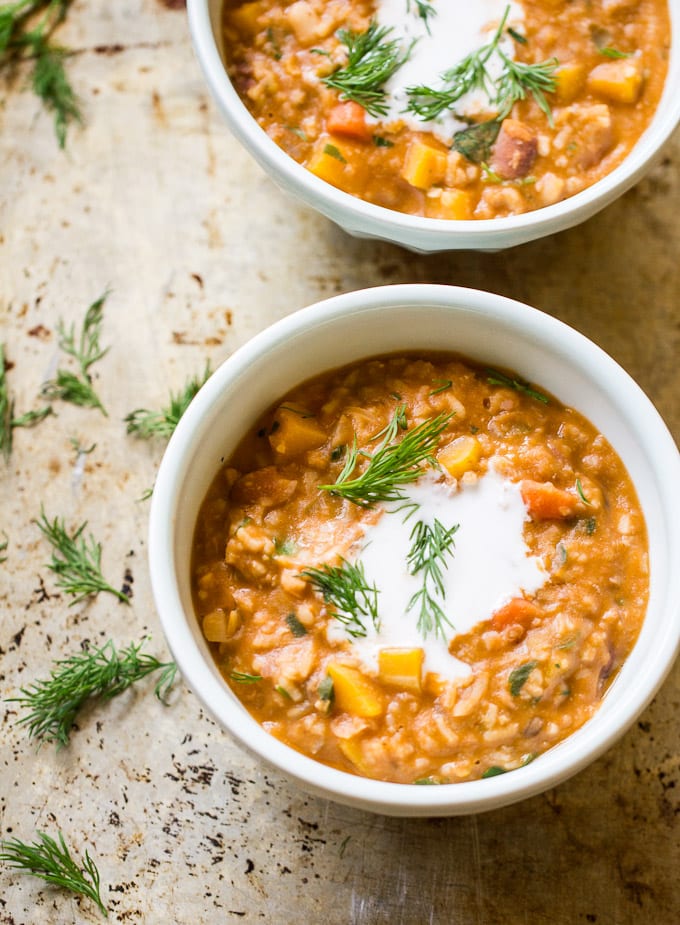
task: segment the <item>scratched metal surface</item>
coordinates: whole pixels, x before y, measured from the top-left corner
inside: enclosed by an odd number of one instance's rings
[[[0,88],[0,333],[12,365],[9,376],[19,412],[35,407],[40,383],[56,369],[56,319],[80,322],[86,306],[108,287],[103,340],[112,348],[96,368],[96,385],[110,415],[65,405],[36,429],[16,431],[14,455],[0,478],[1,527],[8,536],[7,561],[0,566],[0,696],[9,697],[86,640],[128,642],[151,634],[150,651],[165,651],[150,594],[145,556],[146,504],[137,500],[151,484],[163,448],[127,438],[121,418],[138,406],[156,407],[209,359],[214,365],[266,324],[320,297],[368,285],[405,281],[430,281],[477,286],[527,301],[579,327],[618,359],[648,391],[678,438],[680,430],[679,138],[647,180],[586,226],[507,253],[415,256],[389,246],[355,241],[279,193],[226,132],[204,88],[190,48],[183,11],[152,0],[121,0],[114,4],[76,3],[60,39],[78,52],[69,67],[85,106],[86,125],[71,132],[66,154],[57,151],[50,124],[20,80]],[[13,704],[0,705],[0,832],[29,840],[36,829],[62,829],[78,853],[88,846],[98,862],[111,922],[155,923],[240,922],[415,925],[543,925],[673,925],[680,920],[680,738],[678,727],[680,672],[676,668],[652,706],[618,746],[577,778],[542,796],[502,811],[470,818],[410,821],[371,816],[308,797],[238,749],[203,713],[189,691],[180,687],[167,709],[154,700],[147,684],[83,716],[68,750],[35,749],[16,726]],[[131,607],[104,598],[70,607],[45,566],[49,553],[34,524],[42,503],[49,514],[88,524],[104,546],[104,570],[115,583],[132,582]],[[92,906],[1,868],[0,923],[15,925],[97,921]],[[71,437],[95,446],[81,475],[75,470]]]

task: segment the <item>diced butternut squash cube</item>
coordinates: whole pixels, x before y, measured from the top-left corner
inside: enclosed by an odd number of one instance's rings
[[[342,189],[346,186],[349,178],[348,161],[340,146],[335,142],[325,138],[316,148],[312,154],[306,166],[309,171],[330,184]]]
[[[368,769],[361,746],[360,741],[356,739],[342,739],[338,741],[338,747],[343,754],[356,768],[360,773],[366,776],[368,775]]]
[[[567,63],[558,67],[554,72],[555,84],[555,93],[559,102],[564,103],[569,103],[573,101],[583,86],[585,79],[585,66],[580,63]]]
[[[328,675],[332,678],[334,685],[334,698],[335,704],[338,709],[363,718],[372,718],[381,715],[384,709],[384,702],[382,693],[377,685],[369,678],[353,667],[338,663],[331,663],[327,669]]]
[[[447,156],[446,152],[416,139],[409,145],[401,175],[411,185],[422,190],[427,190],[435,185],[443,183],[446,175],[447,165]]]
[[[276,413],[272,430],[269,436],[269,441],[272,447],[281,457],[295,457],[308,450],[317,448],[327,441],[328,436],[324,430],[320,428],[315,419],[310,417],[305,417],[304,413],[287,407],[281,407]]]
[[[378,652],[378,671],[380,681],[391,686],[417,694],[422,691],[422,668],[424,657],[423,649],[419,648],[412,649],[404,648],[384,648]]]
[[[461,436],[456,438],[449,444],[441,449],[437,455],[438,463],[454,478],[459,478],[467,471],[474,468],[479,461],[481,454],[481,447],[478,440],[473,436]]]
[[[230,8],[226,16],[227,25],[236,29],[241,36],[250,38],[253,37],[263,28],[260,19],[263,9],[261,2],[254,0],[254,2],[248,2],[234,8]]]
[[[470,191],[456,189],[443,189],[440,196],[429,198],[427,204],[427,211],[428,217],[456,220],[466,220],[472,218],[475,202],[473,195]]]
[[[641,65],[638,59],[627,58],[606,62],[595,67],[589,74],[587,80],[588,89],[592,92],[611,102],[629,104],[637,102],[641,92],[643,80]]]

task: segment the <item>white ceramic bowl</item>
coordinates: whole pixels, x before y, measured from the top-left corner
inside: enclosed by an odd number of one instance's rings
[[[281,150],[260,127],[240,100],[225,71],[220,23],[222,0],[187,0],[188,14],[195,50],[209,87],[232,132],[280,187],[298,197],[355,236],[382,239],[422,252],[458,249],[496,250],[516,245],[563,230],[583,221],[607,205],[637,182],[651,166],[680,120],[680,0],[669,0],[672,24],[672,52],[664,93],[652,123],[624,162],[603,179],[580,193],[554,205],[520,215],[490,220],[453,221],[406,215],[363,201],[335,188],[312,174]]]
[[[167,640],[187,683],[207,709],[236,740],[313,793],[362,808],[397,815],[454,815],[496,808],[547,789],[578,771],[606,750],[626,730],[652,698],[673,663],[680,639],[680,461],[677,449],[658,413],[633,380],[606,354],[580,334],[551,317],[519,303],[489,293],[443,286],[407,285],[360,291],[335,297],[290,315],[256,336],[219,367],[188,408],[168,446],[155,485],[151,510],[149,555],[154,596]],[[190,589],[190,552],[198,509],[214,476],[254,420],[292,387],[322,372],[376,354],[418,349],[455,351],[492,366],[511,368],[585,414],[606,436],[622,458],[636,486],[647,524],[650,544],[651,590],[648,611],[639,639],[595,716],[572,736],[522,769],[489,779],[434,787],[423,787],[367,780],[320,764],[271,737],[246,711],[220,676],[194,615]]]

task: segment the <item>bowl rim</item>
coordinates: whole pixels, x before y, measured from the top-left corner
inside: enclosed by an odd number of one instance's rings
[[[664,511],[680,510],[680,454],[663,420],[639,386],[608,354],[579,332],[555,318],[519,302],[481,290],[426,284],[407,284],[354,291],[323,300],[287,316],[261,331],[223,362],[204,385],[179,422],[162,459],[152,497],[149,525],[149,559],[152,590],[164,634],[184,679],[208,711],[242,746],[287,775],[309,792],[373,811],[413,815],[460,814],[495,808],[535,795],[575,774],[609,748],[635,720],[657,692],[671,668],[680,646],[680,571],[670,572],[660,608],[658,647],[649,673],[635,685],[619,686],[614,704],[600,724],[601,710],[572,735],[523,768],[494,778],[428,788],[372,780],[322,765],[272,737],[242,708],[223,680],[210,675],[191,628],[194,613],[186,613],[180,600],[179,581],[174,567],[176,514],[184,478],[197,451],[195,441],[203,418],[224,399],[225,390],[245,373],[255,358],[281,349],[310,328],[347,324],[358,314],[407,306],[416,312],[422,305],[475,312],[489,320],[518,327],[528,339],[548,340],[576,359],[575,366],[593,382],[624,401],[655,454],[644,458],[655,475],[655,485],[663,485]],[[680,554],[680,530],[664,512],[671,541],[669,555]],[[578,748],[564,747],[576,740]]]
[[[673,69],[680,69],[677,47],[680,43],[680,0],[668,0],[672,36],[677,33],[678,43],[672,42],[667,77],[660,101],[650,123],[624,160],[602,178],[580,192],[557,203],[517,215],[491,219],[451,220],[410,215],[368,202],[336,188],[312,174],[281,149],[262,129],[241,100],[227,74],[212,25],[209,5],[215,0],[187,0],[188,19],[195,52],[211,92],[232,132],[276,183],[349,231],[355,230],[399,243],[438,247],[501,247],[523,242],[573,226],[607,205],[637,182],[664,146],[680,122],[680,94],[671,92]]]

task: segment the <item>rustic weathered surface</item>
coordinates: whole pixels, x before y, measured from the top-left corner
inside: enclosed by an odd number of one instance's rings
[[[6,343],[18,412],[37,406],[39,385],[56,368],[56,320],[80,321],[87,305],[109,287],[103,339],[112,349],[95,368],[96,384],[110,415],[65,405],[35,430],[16,431],[14,454],[0,481],[1,526],[10,541],[0,572],[0,696],[9,697],[83,642],[113,638],[123,644],[151,633],[150,652],[164,653],[145,562],[147,505],[138,499],[151,484],[163,448],[126,437],[122,418],[136,406],[157,407],[209,358],[214,366],[263,326],[318,298],[363,286],[408,281],[455,283],[491,289],[533,304],[575,325],[617,358],[650,394],[677,438],[680,434],[679,187],[680,138],[648,179],[597,218],[567,233],[505,253],[416,256],[386,245],[356,241],[281,195],[228,134],[208,98],[190,48],[184,14],[173,1],[123,0],[111,4],[76,4],[60,39],[78,51],[70,70],[85,103],[86,126],[70,133],[67,153],[57,151],[50,122],[29,93],[3,87],[0,114],[0,340]],[[84,716],[68,750],[36,750],[17,727],[13,704],[0,705],[0,834],[30,839],[36,829],[62,829],[78,852],[89,846],[98,862],[111,922],[159,923],[238,922],[416,925],[543,925],[668,925],[680,921],[680,735],[678,731],[680,672],[676,669],[649,710],[619,745],[578,777],[543,796],[499,812],[452,820],[396,820],[364,814],[308,797],[238,749],[201,711],[194,697],[180,686],[167,709],[152,697],[149,683]],[[49,551],[32,523],[41,506],[75,525],[85,519],[104,546],[104,572],[119,586],[130,572],[134,594],[131,608],[105,598],[71,607],[45,566]],[[97,921],[92,906],[1,868],[0,922],[18,925]],[[77,478],[70,437],[96,446]]]

